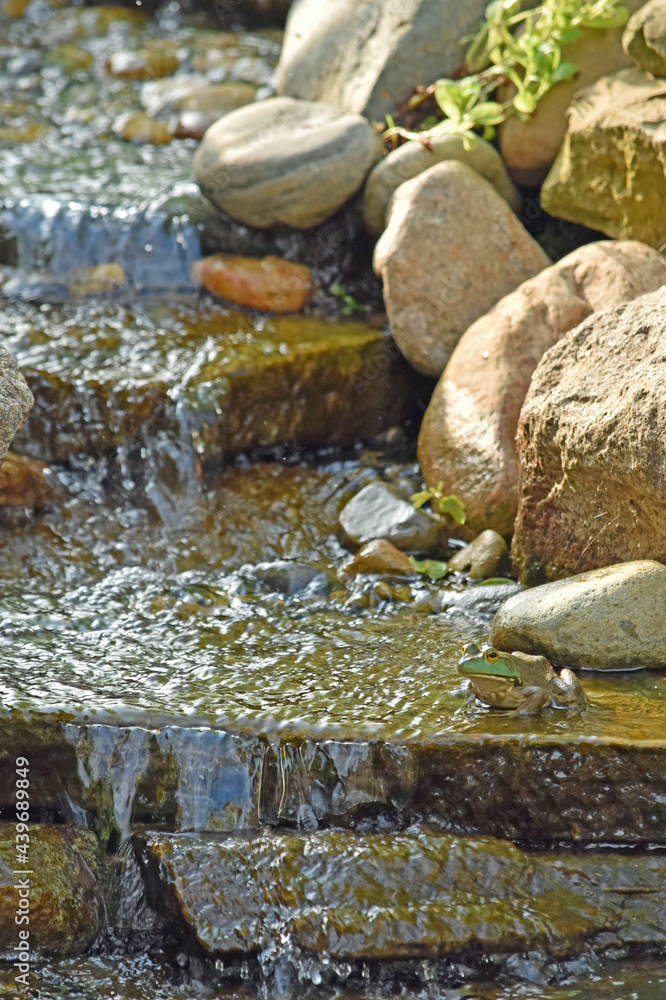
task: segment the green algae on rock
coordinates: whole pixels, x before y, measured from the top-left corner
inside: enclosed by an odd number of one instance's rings
[[[25,452],[43,460],[63,461],[75,454],[102,454],[122,448],[140,447],[148,440],[162,434],[181,444],[188,442],[202,461],[255,447],[287,442],[297,446],[350,445],[397,424],[413,414],[417,380],[385,334],[359,322],[330,323],[310,317],[281,317],[257,320],[216,307],[191,309],[185,306],[127,307],[97,306],[47,311],[16,307],[23,317],[19,332],[10,312],[0,322],[9,344],[16,337],[19,357],[38,400],[22,439]]]
[[[28,904],[30,952],[32,956],[53,955],[62,958],[81,954],[89,948],[103,928],[104,908],[101,887],[103,860],[97,839],[91,832],[81,829],[31,823],[29,829],[28,873],[24,878],[29,884]],[[21,864],[17,862],[17,828],[15,823],[3,822],[0,826],[0,950],[3,958],[15,957],[19,926],[15,921],[19,899],[16,883],[21,877]]]

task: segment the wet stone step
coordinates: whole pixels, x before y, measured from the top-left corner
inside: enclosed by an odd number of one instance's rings
[[[161,454],[168,474],[169,462],[214,460],[234,452],[286,442],[296,446],[348,446],[401,423],[416,411],[419,381],[386,333],[359,322],[330,323],[310,316],[252,317],[214,305],[198,305],[193,301],[184,305],[131,306],[110,304],[37,308],[22,304],[7,307],[0,316],[0,332],[17,360],[35,397],[34,409],[14,445],[21,452],[48,462],[66,461],[73,456],[123,452],[131,466],[145,467],[146,451]]]
[[[2,722],[0,750],[3,760],[24,752],[31,760],[31,804],[78,823],[86,814],[105,843],[114,848],[139,824],[183,831],[254,831],[267,824],[312,831],[332,826],[371,832],[401,829],[423,819],[446,831],[534,841],[637,842],[666,843],[666,797],[664,793],[666,739],[641,744],[562,734],[558,737],[511,733],[493,737],[450,732],[448,737],[408,742],[299,736],[294,732],[249,732],[172,725],[156,728],[77,723],[73,717],[14,712]],[[0,780],[2,816],[12,815],[13,785],[5,775]]]
[[[338,960],[431,959],[460,956],[477,966],[486,955],[537,952],[564,958],[586,951],[666,944],[666,856],[635,853],[528,853],[507,842],[488,838],[468,839],[416,829],[392,835],[359,837],[352,833],[328,831],[304,835],[266,832],[257,835],[208,838],[147,834],[138,845],[152,905],[167,910],[191,930],[200,948],[214,959],[249,953],[292,948]]]

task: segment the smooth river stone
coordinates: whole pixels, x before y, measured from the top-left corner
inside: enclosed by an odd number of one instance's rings
[[[495,616],[490,637],[491,643],[498,649],[546,656],[553,664],[602,670],[629,670],[643,668],[662,668],[666,666],[666,566],[652,560],[642,560],[609,566],[529,589],[508,599]]]
[[[389,204],[386,228],[375,248],[374,269],[383,279],[384,297],[392,334],[405,357],[416,370],[428,376],[439,377],[464,331],[506,294],[550,264],[549,258],[523,227],[506,202],[491,185],[466,164],[446,160],[399,186]]]
[[[193,166],[195,178],[204,194],[231,217],[247,225],[263,228],[281,225],[304,229],[317,225],[336,212],[360,187],[374,163],[383,155],[383,145],[379,136],[364,118],[326,104],[281,97],[266,100],[240,108],[216,122],[206,133],[194,156]]]
[[[393,485],[378,481],[367,485],[347,503],[340,514],[339,523],[346,541],[354,545],[362,545],[373,540],[383,538],[389,541],[398,549],[419,552],[427,552],[436,547],[440,539],[440,521],[433,515],[418,509]]]
[[[271,255],[262,259],[222,254],[217,254],[202,259],[194,263],[192,269],[193,280],[214,294],[240,305],[261,310],[281,313],[301,311],[306,304],[312,282],[311,273],[308,267]]]

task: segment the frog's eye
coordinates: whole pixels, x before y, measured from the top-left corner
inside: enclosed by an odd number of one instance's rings
[[[484,658],[490,663],[495,663],[499,658],[499,653],[495,650],[488,650],[484,652]]]

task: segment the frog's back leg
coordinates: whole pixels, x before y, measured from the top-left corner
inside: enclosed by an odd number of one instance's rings
[[[550,695],[548,690],[539,686],[528,686],[520,689],[521,696],[524,700],[520,708],[511,713],[513,715],[525,715],[536,714],[544,708],[550,705]]]

